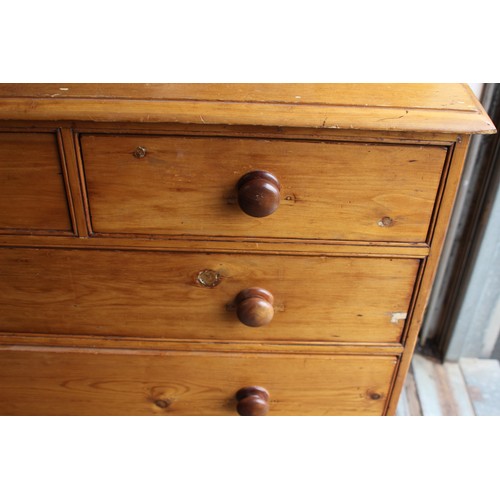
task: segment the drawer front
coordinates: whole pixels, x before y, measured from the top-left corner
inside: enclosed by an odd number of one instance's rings
[[[0,231],[19,230],[32,231],[71,231],[72,227],[70,219],[57,143],[56,135],[51,133],[10,133],[0,132]]]
[[[320,239],[331,240],[365,240],[387,242],[424,242],[426,238],[447,151],[445,147],[375,144],[329,143],[300,141],[217,138],[81,135],[81,144],[93,231],[97,233],[148,234],[235,237]],[[272,215],[256,218],[245,214],[239,207],[237,185],[240,178],[251,171],[266,171],[272,173],[280,183],[279,206]]]
[[[88,250],[0,249],[0,331],[27,333],[79,334],[156,338],[242,341],[399,342],[419,265],[419,260],[401,259],[209,254]],[[234,302],[240,291],[260,286],[273,294],[274,318],[265,326],[254,328],[242,324],[236,315],[242,309]]]
[[[242,388],[250,386],[261,386],[269,392],[269,415],[382,415],[396,362],[396,357],[355,356],[230,355],[169,353],[151,355],[132,353],[128,355],[103,351],[83,352],[64,352],[49,349],[42,351],[0,350],[0,414],[5,415],[237,415],[235,394]]]

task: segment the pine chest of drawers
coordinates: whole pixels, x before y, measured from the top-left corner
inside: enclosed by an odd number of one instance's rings
[[[471,133],[493,133],[496,129],[465,85],[417,84],[109,85],[0,85],[0,414],[26,415],[393,415],[412,354],[438,260]]]

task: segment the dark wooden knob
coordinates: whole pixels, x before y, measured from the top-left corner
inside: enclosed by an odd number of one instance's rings
[[[245,213],[253,217],[265,217],[270,215],[275,212],[279,205],[280,201],[280,184],[277,178],[273,174],[263,171],[253,171],[244,175],[239,181],[237,185],[239,206]]]
[[[260,327],[270,323],[274,315],[274,307],[273,309],[274,298],[272,294],[266,290],[261,288],[249,288],[240,292],[237,296],[235,300],[237,316],[242,323],[251,327]]]
[[[246,387],[239,390],[236,395],[236,400],[238,401],[237,408],[238,414],[242,416],[263,416],[267,414],[269,410],[269,394],[267,390],[261,387],[255,386],[249,386],[251,387]]]

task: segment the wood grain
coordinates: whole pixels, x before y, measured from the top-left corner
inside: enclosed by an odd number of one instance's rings
[[[70,98],[101,99],[194,100],[232,102],[267,102],[287,104],[319,104],[341,106],[383,107],[443,109],[465,111],[474,111],[478,105],[463,85],[437,84],[304,84],[299,83],[283,84],[258,83],[254,84],[95,84],[64,84],[48,83],[46,84],[0,84],[0,97]]]
[[[142,84],[0,84],[0,163],[0,219],[19,221],[3,230],[0,240],[0,327],[0,409],[6,414],[209,414],[236,414],[236,392],[245,386],[264,386],[270,393],[270,414],[393,414],[413,352],[438,261],[471,133],[493,133],[496,129],[468,87],[460,84]],[[268,218],[253,220],[238,209],[236,183],[249,170],[265,170],[277,175],[281,188],[279,208]],[[264,287],[274,295],[274,316],[270,324],[253,330],[237,320],[234,299],[241,289]],[[205,269],[213,269],[223,277],[217,286],[205,289],[195,278]],[[146,149],[143,158],[132,156],[138,146]]]
[[[85,212],[85,204],[83,200],[82,187],[79,178],[79,172],[75,148],[76,144],[74,134],[71,129],[65,128],[60,130],[60,139],[67,171],[67,190],[68,199],[73,219],[73,224],[76,234],[81,237],[89,236],[88,229],[87,218]]]
[[[470,397],[476,415],[481,416],[500,416],[500,362],[496,359],[480,359],[462,358],[459,363]]]
[[[64,179],[58,149],[57,136],[53,133],[10,133],[0,132],[0,231],[7,232],[15,230],[34,231],[61,231],[70,232],[72,228],[65,191]]]
[[[444,362],[443,366],[451,394],[451,397],[454,401],[456,409],[456,415],[465,416],[474,416],[475,414],[473,407],[470,400],[464,378],[459,366],[457,363]]]
[[[420,405],[413,371],[411,366],[406,376],[405,384],[398,401],[396,416],[422,416],[422,410]]]
[[[0,88],[0,119],[165,122],[241,125],[255,125],[374,130],[406,130],[426,132],[493,133],[496,129],[481,106],[466,86],[458,84],[211,84],[158,84],[154,85],[50,84],[35,85],[3,84]]]
[[[415,356],[412,363],[419,401],[420,401],[423,416],[450,416],[457,415],[458,409],[447,383],[444,367],[436,360],[426,358],[422,356]]]
[[[209,138],[82,135],[81,141],[93,232],[99,233],[182,235],[343,240],[359,240],[403,242],[425,242],[447,148],[435,147],[254,140]],[[251,171],[265,169],[276,176],[281,184],[281,204],[274,214],[260,219],[249,217],[238,207],[236,186],[241,177]],[[137,146],[144,146],[149,153],[142,159],[135,158],[133,152]],[[382,225],[383,218],[389,218],[391,223]]]
[[[0,345],[21,347],[31,346],[46,347],[108,349],[137,349],[151,351],[177,351],[190,352],[194,351],[222,353],[274,353],[297,354],[328,354],[363,355],[367,354],[375,356],[380,355],[399,355],[404,351],[404,347],[398,343],[329,342],[299,341],[286,341],[280,342],[270,341],[264,342],[257,340],[243,342],[236,340],[220,340],[166,339],[162,338],[150,339],[135,337],[98,336],[93,335],[16,333],[0,332]]]
[[[296,257],[142,252],[59,250],[1,249],[0,254],[0,331],[26,333],[86,334],[179,339],[204,339],[266,341],[315,341],[398,342],[404,327],[419,261],[410,259]],[[234,300],[240,291],[255,286],[264,288],[274,295],[275,316],[270,324],[256,329],[245,326],[237,319]],[[206,288],[197,283],[198,272],[209,268],[221,274],[222,282],[214,288]]]
[[[404,382],[405,376],[410,365],[413,353],[418,339],[418,335],[422,322],[439,261],[456,195],[463,170],[464,162],[471,137],[466,137],[455,145],[445,168],[445,181],[437,203],[436,219],[432,234],[430,253],[422,269],[422,275],[416,284],[415,304],[412,308],[407,335],[404,340],[405,350],[401,358],[388,411],[392,415],[396,411],[397,401]]]
[[[442,364],[437,360],[426,358],[419,354],[415,354],[398,406],[397,415],[423,416],[465,416],[500,415],[500,408],[498,404],[500,393],[500,369],[497,360],[483,359],[469,359],[461,358],[460,363],[446,362]],[[414,371],[418,384],[412,377]],[[420,405],[420,397],[422,401],[423,413]],[[408,399],[405,403],[405,392]]]
[[[83,237],[76,239],[71,237],[27,234],[19,235],[6,235],[0,234],[0,246],[17,247],[101,249],[126,249],[133,250],[190,252],[197,251],[205,253],[238,253],[280,255],[331,256],[368,256],[394,258],[425,258],[429,253],[429,247],[425,244],[412,245],[408,244],[378,244],[370,242],[362,242],[358,243],[309,240],[292,241],[284,240],[261,241],[248,238],[237,239],[230,241],[224,238],[212,238],[158,237],[107,236],[95,235],[90,238]]]
[[[269,415],[382,415],[396,358],[390,357],[351,356],[235,355],[205,355],[193,353],[164,353],[160,355],[147,355],[136,352],[81,351],[35,350],[6,350],[0,349],[0,414],[5,415],[236,415],[236,394],[239,389],[254,385],[265,387],[270,393]]]
[[[416,134],[408,131],[366,130],[342,130],[336,129],[272,126],[191,124],[173,123],[89,122],[65,120],[51,121],[39,120],[35,121],[17,120],[0,121],[0,130],[7,132],[25,132],[29,130],[33,132],[53,132],[55,128],[60,128],[77,134],[82,133],[94,134],[120,131],[121,134],[166,135],[212,137],[235,137],[249,138],[311,140],[349,142],[362,142],[396,144],[421,145],[452,146],[460,136],[456,133],[420,132]]]

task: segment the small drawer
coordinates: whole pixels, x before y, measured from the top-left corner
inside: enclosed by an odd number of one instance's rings
[[[39,350],[0,350],[0,414],[5,415],[236,415],[240,412],[249,415],[261,414],[276,415],[380,415],[384,413],[397,358],[388,356],[297,355],[213,354],[170,352],[151,354],[127,351],[65,351],[54,349]],[[255,387],[261,388],[256,394]]]
[[[147,252],[137,251],[23,249],[0,249],[0,296],[6,298],[0,302],[0,331],[19,333],[39,333],[136,337],[143,338],[236,341],[303,341],[391,343],[400,341],[419,266],[419,260],[409,259],[286,256]],[[273,298],[251,293],[255,288],[265,289]],[[246,326],[254,320],[258,321],[259,327]]]
[[[426,241],[428,231],[447,151],[445,147],[407,145],[223,138],[91,135],[81,135],[81,144],[93,232],[108,234],[130,234],[238,238],[258,238],[344,240],[417,243]]]
[[[18,230],[29,232],[46,232],[59,231],[68,232],[73,231],[69,213],[56,135],[52,133],[12,133],[0,132],[0,232],[10,232]]]

